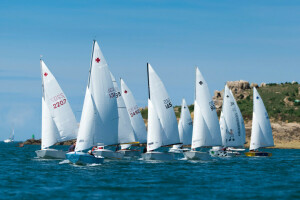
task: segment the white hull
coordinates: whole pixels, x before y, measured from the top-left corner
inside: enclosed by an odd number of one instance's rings
[[[41,158],[50,159],[63,159],[67,158],[65,156],[66,152],[61,150],[51,149],[45,149],[43,150],[39,150],[35,151],[37,155],[37,157]]]
[[[208,152],[191,151],[190,151],[185,152],[183,153],[186,159],[191,160],[211,160],[211,158]]]
[[[186,148],[184,149],[172,148],[168,151],[171,153],[182,153],[188,151],[190,151],[190,149]]]
[[[4,143],[9,143],[14,142],[14,141],[10,139],[6,139],[5,141],[4,139]]]
[[[174,155],[173,153],[161,152],[149,152],[142,154],[142,158],[145,160],[164,160],[162,161],[174,160]]]
[[[139,150],[131,150],[123,149],[125,150],[121,150],[117,151],[124,155],[124,157],[140,157],[141,155],[141,151]]]
[[[107,159],[122,159],[124,156],[125,155],[119,152],[116,152],[111,150],[105,149],[96,149],[98,150],[94,150],[93,153],[96,156],[101,156]]]
[[[172,148],[168,151],[171,153],[183,153],[183,149],[173,148]]]

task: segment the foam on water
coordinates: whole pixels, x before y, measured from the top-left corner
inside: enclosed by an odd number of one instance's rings
[[[66,159],[64,160],[58,163],[61,164],[68,164],[72,163],[68,160]]]

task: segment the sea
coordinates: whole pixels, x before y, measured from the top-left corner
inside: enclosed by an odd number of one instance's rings
[[[78,166],[69,163],[65,160],[36,159],[35,151],[41,148],[37,145],[27,145],[18,148],[16,143],[7,144],[0,141],[0,199],[104,199],[140,200],[147,199],[155,200],[162,199],[178,199],[182,200],[193,199],[300,199],[300,150],[290,149],[268,149],[274,156],[266,158],[241,157],[229,158],[215,158],[210,161],[195,161],[181,160],[165,162],[154,161],[132,160],[111,161],[107,160],[101,165]],[[65,146],[60,148],[69,148]]]

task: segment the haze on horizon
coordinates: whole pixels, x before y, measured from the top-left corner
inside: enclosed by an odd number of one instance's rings
[[[97,39],[110,68],[116,79],[122,77],[134,94],[140,107],[147,106],[147,88],[146,63],[149,62],[160,76],[166,87],[174,105],[179,105],[184,96],[189,104],[193,104],[194,92],[195,66],[198,66],[209,85],[212,95],[214,90],[222,90],[226,81],[243,80],[257,83],[284,82],[299,81],[300,64],[300,2],[295,0],[287,1],[272,0],[260,1],[240,1],[236,0],[222,1],[185,1],[171,0],[163,1],[153,0],[139,1],[135,0],[123,1],[119,0],[89,1],[26,1],[14,0],[10,1],[1,1],[0,12],[0,118],[0,141],[8,138],[12,127],[14,126],[16,140],[26,140],[33,134],[40,139],[41,121],[41,84],[39,60],[41,55],[67,96],[79,123],[87,81],[93,39]]]

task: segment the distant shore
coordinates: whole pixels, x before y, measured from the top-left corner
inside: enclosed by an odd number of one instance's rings
[[[275,139],[275,146],[269,148],[282,149],[300,149],[300,142],[299,140],[295,141],[277,141],[277,143]],[[24,142],[20,142],[19,145],[19,146],[28,145],[41,145],[41,139],[37,140],[29,139]],[[61,142],[54,144],[57,145],[61,145],[70,146],[76,140],[72,140],[70,141]],[[249,140],[247,137],[247,143],[245,144],[245,148],[248,149],[249,147]],[[145,144],[141,144],[138,146],[146,146]],[[190,147],[190,145],[184,145],[184,147]]]

